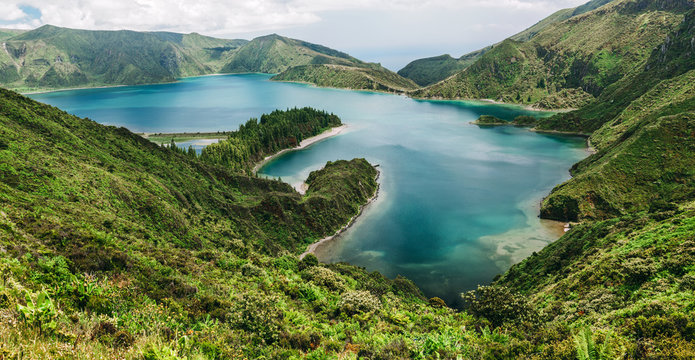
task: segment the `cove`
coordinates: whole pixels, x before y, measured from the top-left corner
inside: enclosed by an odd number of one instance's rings
[[[322,141],[302,150],[285,153],[259,169],[262,176],[281,177],[284,182],[296,184],[329,161],[362,157],[381,167],[380,195],[353,227],[340,236],[317,249],[318,259],[328,262],[344,261],[378,271],[390,277],[401,275],[413,280],[429,296],[438,296],[455,306],[459,293],[490,282],[494,276],[558,238],[562,230],[555,224],[537,219],[539,202],[553,187],[569,178],[568,168],[587,155],[584,139],[540,134],[514,127],[480,128],[469,123],[486,113],[508,120],[518,115],[544,115],[513,106],[461,101],[420,101],[401,96],[367,92],[320,88],[299,84],[271,82],[268,75],[247,74],[189,78],[169,84],[76,90],[30,95],[34,99],[107,125],[123,126],[135,132],[208,132],[233,130],[250,118],[279,109],[308,106],[336,113],[348,127],[339,135]]]

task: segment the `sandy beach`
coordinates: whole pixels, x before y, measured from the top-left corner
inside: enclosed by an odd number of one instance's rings
[[[283,154],[289,151],[300,150],[318,142],[328,138],[339,134],[344,131],[348,127],[344,123],[343,125],[329,129],[320,134],[313,137],[307,138],[300,142],[299,146],[289,149],[285,149],[272,155],[268,156],[258,163],[253,167],[253,174],[257,173],[259,169],[267,163],[274,158]]]
[[[366,207],[377,199],[379,195],[380,185],[378,182],[381,172],[377,169],[377,173],[375,179],[377,182],[377,188],[374,195],[368,199],[366,203],[360,206],[358,213],[351,218],[346,225],[339,229],[332,235],[323,238],[318,241],[313,243],[308,246],[306,251],[299,256],[300,260],[310,253],[314,253],[316,249],[324,243],[330,241],[343,232],[350,228],[361,215]],[[379,167],[376,164],[375,167]]]

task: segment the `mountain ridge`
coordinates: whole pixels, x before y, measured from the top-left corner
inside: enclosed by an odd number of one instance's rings
[[[263,73],[278,74],[298,66],[329,64],[347,66],[339,70],[341,74],[350,73],[352,79],[360,77],[364,80],[343,83],[340,76],[334,76],[333,87],[347,87],[364,86],[370,90],[393,89],[395,83],[407,85],[401,91],[415,89],[415,85],[377,64],[365,63],[345,53],[320,45],[272,34],[258,37],[252,40],[230,40],[213,38],[195,33],[183,34],[168,32],[141,32],[128,30],[108,31],[79,30],[46,25],[30,31],[1,33],[2,45],[0,52],[0,85],[26,92],[70,88],[171,82],[183,77],[222,73]],[[311,82],[311,78],[294,71],[292,81]],[[334,68],[325,68],[324,72],[331,72]],[[284,81],[291,80],[286,75]]]

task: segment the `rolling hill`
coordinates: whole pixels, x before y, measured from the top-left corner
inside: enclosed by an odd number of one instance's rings
[[[18,89],[44,89],[107,85],[152,83],[173,81],[179,77],[206,74],[216,72],[226,60],[226,54],[244,44],[244,40],[221,40],[194,34],[181,34],[158,32],[151,33],[128,31],[91,31],[67,29],[47,25],[34,30],[25,32],[4,40],[0,58],[0,78],[3,85]]]
[[[330,86],[378,90],[388,89],[413,90],[415,85],[377,64],[365,63],[346,54],[323,46],[284,37],[275,34],[256,38],[250,41],[217,39],[194,33],[184,34],[160,32],[110,31],[92,31],[68,29],[47,25],[31,31],[0,30],[2,45],[0,52],[0,85],[22,91],[32,91],[65,88],[102,86],[107,85],[129,85],[170,82],[182,77],[218,73],[239,73],[256,72],[276,74],[300,66],[329,64],[341,66],[340,70],[330,67],[323,69],[324,74],[336,71]],[[321,86],[313,77],[295,71],[282,76],[285,81],[311,82]],[[348,82],[342,81],[346,72],[353,73]],[[363,78],[356,82],[355,77]]]

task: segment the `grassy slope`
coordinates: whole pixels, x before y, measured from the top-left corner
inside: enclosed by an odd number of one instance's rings
[[[494,45],[464,55],[457,59],[453,58],[449,55],[445,55],[415,60],[408,64],[402,69],[398,71],[399,75],[412,80],[417,84],[421,86],[429,86],[445,79],[467,68],[474,63],[486,52],[494,47]],[[525,30],[510,37],[510,39],[523,42],[529,40],[542,30],[550,25],[563,21],[573,16],[576,16],[595,9],[613,0],[592,0],[585,4],[576,8],[564,9],[554,13]]]
[[[555,323],[569,324],[573,327],[591,327],[597,350],[605,349],[613,351],[613,358],[643,359],[689,359],[695,355],[695,269],[692,265],[695,260],[695,212],[693,202],[685,202],[678,210],[657,209],[577,226],[556,242],[512,268],[495,283],[523,293]],[[574,341],[581,341],[581,336],[575,336]]]
[[[271,80],[284,81],[304,82],[322,86],[357,89],[388,91],[399,91],[410,90],[418,87],[411,81],[406,79],[377,64],[363,62],[344,53],[325,47],[273,34],[257,38],[248,43],[232,55],[230,60],[220,71],[231,73],[258,72],[278,74]]]
[[[439,56],[415,60],[406,65],[403,69],[399,70],[398,74],[403,77],[411,80],[421,86],[427,86],[443,80],[456,73],[468,67],[477,60],[478,56],[470,56],[466,55],[460,59],[454,58],[447,54]]]
[[[3,66],[0,78],[4,79],[2,85],[25,90],[121,84],[136,84],[173,81],[178,77],[206,74],[219,71],[226,58],[225,54],[246,42],[242,40],[224,40],[205,37],[197,34],[149,33],[126,31],[91,31],[60,28],[47,25],[15,36],[5,41],[6,51],[1,51],[0,62]]]
[[[314,84],[318,86],[370,90],[386,91],[391,92],[403,92],[414,89],[418,86],[410,80],[404,78],[380,66],[349,66],[328,64],[330,65],[307,65],[290,68],[272,78],[272,80],[281,81],[291,81],[306,82]]]
[[[232,55],[227,64],[222,68],[221,72],[233,73],[258,72],[276,74],[295,66],[326,63],[348,65],[362,64],[362,62],[344,53],[325,47],[273,34],[254,39]]]
[[[695,270],[695,258],[695,163],[695,75],[692,45],[695,12],[690,12],[679,26],[654,53],[637,75],[614,86],[594,104],[579,110],[572,117],[558,116],[553,121],[560,130],[565,123],[571,131],[579,124],[591,124],[594,119],[567,122],[583,114],[596,114],[607,121],[590,136],[599,151],[573,167],[574,178],[556,188],[542,205],[542,216],[565,220],[578,218],[582,221],[557,241],[513,267],[495,283],[521,293],[552,322],[576,328],[590,326],[592,333],[576,333],[573,343],[593,346],[597,351],[609,354],[608,358],[690,359],[695,352]]]
[[[646,62],[653,48],[661,42],[682,21],[682,13],[693,4],[686,1],[661,3],[641,2],[630,0],[622,0],[610,3],[592,11],[546,27],[529,41],[521,42],[508,39],[484,54],[477,62],[455,76],[422,90],[414,92],[414,96],[453,98],[488,98],[552,108],[565,107],[568,103],[578,107],[586,104],[591,97],[599,96],[610,85],[631,74]],[[573,91],[561,93],[566,89],[574,89]]]
[[[363,160],[329,162],[323,170],[310,173],[308,193],[303,198],[284,183],[244,176],[149,142],[123,128],[106,127],[85,119],[80,119],[3,89],[0,93],[0,265],[0,354],[5,358],[125,358],[129,359],[226,358],[437,358],[480,358],[511,357],[539,349],[543,345],[522,337],[488,329],[489,324],[442,306],[436,299],[429,306],[413,283],[401,278],[391,279],[345,264],[319,266],[311,256],[300,262],[296,256],[303,244],[333,231],[375,191],[375,169]],[[21,306],[29,306],[45,291],[53,304],[43,308],[57,311],[20,315]]]
[[[695,62],[691,40],[695,34],[695,12],[690,12],[674,33],[668,35],[667,40],[655,50],[645,66],[637,74],[607,90],[609,96],[603,96],[595,103],[575,112],[559,115],[547,120],[541,120],[537,127],[575,131],[579,129],[586,131],[600,126],[589,138],[599,152],[572,167],[574,178],[557,187],[543,203],[542,215],[550,218],[565,219],[587,218],[600,219],[645,209],[649,202],[658,199],[677,202],[692,197],[695,175],[692,171],[693,146],[688,113],[695,111]],[[592,118],[586,114],[598,114]],[[673,116],[684,113],[683,117]],[[603,114],[597,109],[605,109]]]

